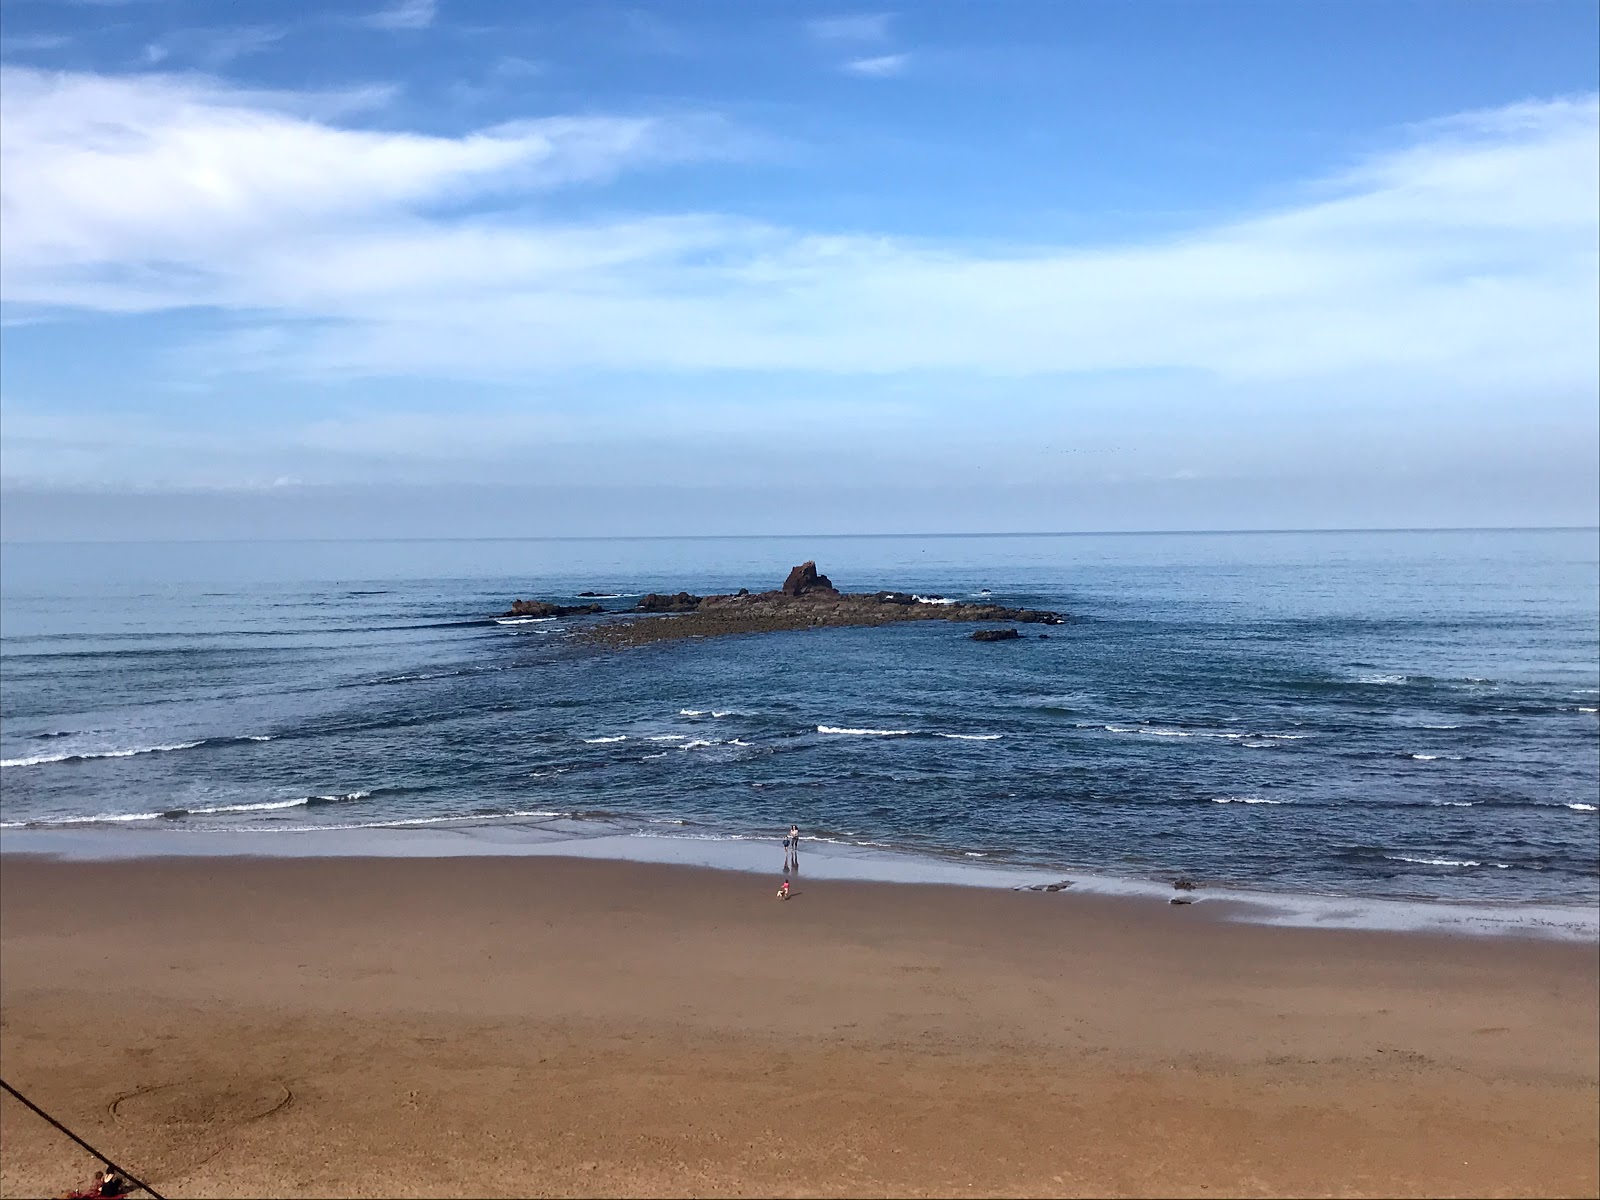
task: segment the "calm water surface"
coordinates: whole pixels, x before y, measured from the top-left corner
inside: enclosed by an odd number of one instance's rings
[[[1599,897],[1600,555],[1593,530],[1415,533],[4,546],[0,559],[0,813],[6,829],[281,831],[483,824],[702,839],[765,838],[795,821],[820,838],[907,854],[1165,879],[1177,871],[1253,888],[1391,897],[1594,903]],[[619,611],[645,590],[712,592],[772,587],[807,557],[847,590],[902,589],[1067,611],[1074,622],[1013,643],[973,644],[969,626],[937,622],[674,643],[614,653],[572,644],[564,621],[505,625],[491,619],[517,596],[563,600],[597,590]]]

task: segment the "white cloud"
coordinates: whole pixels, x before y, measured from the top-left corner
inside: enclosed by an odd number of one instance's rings
[[[370,28],[389,31],[418,30],[431,26],[437,16],[438,0],[401,0],[396,5],[373,12],[360,21]]]
[[[842,68],[845,72],[866,77],[879,78],[893,77],[904,73],[909,64],[910,56],[904,53],[899,53],[856,59],[845,63]]]
[[[553,370],[790,370],[867,375],[938,370],[1033,374],[1168,370],[1260,385],[1314,381],[1321,396],[1338,395],[1340,380],[1402,379],[1413,390],[1496,389],[1501,396],[1580,394],[1596,380],[1597,100],[1591,95],[1464,115],[1409,131],[1406,143],[1308,187],[1300,203],[1152,241],[989,248],[791,229],[714,213],[555,223],[529,214],[527,192],[605,178],[617,171],[716,149],[690,128],[635,118],[544,118],[451,138],[355,129],[303,97],[266,96],[161,76],[114,78],[21,71],[6,75],[3,292],[12,303],[94,311],[144,311],[198,306],[247,315],[248,331],[206,349],[210,369],[509,380]]]
[[[120,78],[14,69],[5,72],[4,140],[0,144],[0,190],[7,239],[0,274],[6,298],[118,310],[214,303],[252,305],[250,286],[238,277],[241,256],[268,261],[278,253],[292,258],[331,239],[358,250],[364,236],[393,237],[375,218],[412,219],[431,206],[494,193],[512,194],[607,176],[621,166],[694,152],[691,132],[646,119],[560,118],[513,123],[454,139],[341,128],[293,111],[301,97],[231,92],[214,83],[162,76]],[[339,98],[305,97],[303,108],[339,107]],[[426,237],[449,226],[428,223],[412,227]]]
[[[893,13],[862,13],[806,21],[806,27],[812,36],[822,41],[839,42],[869,42],[880,41],[886,38]]]
[[[46,51],[64,48],[72,44],[74,39],[64,35],[25,35],[16,37],[0,37],[0,53],[10,53],[17,52],[24,53]]]
[[[189,62],[207,71],[217,70],[242,57],[260,52],[274,45],[284,37],[287,31],[281,28],[262,26],[242,26],[219,28],[195,28],[178,31],[146,46],[143,57],[146,64],[153,65],[175,58]]]

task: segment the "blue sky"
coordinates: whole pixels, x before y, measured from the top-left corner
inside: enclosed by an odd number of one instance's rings
[[[1600,7],[1584,2],[932,3],[883,8],[780,3],[323,5],[0,0],[0,320],[0,519],[5,537],[784,533],[1593,523],[1600,494],[1597,329],[1597,102]]]

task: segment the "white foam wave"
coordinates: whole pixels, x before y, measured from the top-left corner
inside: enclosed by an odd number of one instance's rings
[[[50,827],[66,825],[139,822],[162,819],[164,813],[150,813],[120,814],[107,813],[88,816],[79,816],[52,818],[43,818],[31,821],[15,822],[7,822],[5,826],[9,828],[28,827]]]
[[[1597,811],[1597,805],[1578,802],[1573,802],[1566,805],[1569,809],[1577,811],[1585,811],[1592,812]]]
[[[1466,801],[1447,801],[1434,801],[1435,806],[1448,807],[1472,807],[1474,802]]]
[[[712,739],[694,739],[685,742],[679,749],[685,751],[697,748],[721,744],[718,740]]]
[[[1418,857],[1403,855],[1385,855],[1384,857],[1392,861],[1398,861],[1420,865],[1441,866],[1463,868],[1471,868],[1489,865],[1499,869],[1510,869],[1510,864],[1500,863],[1486,863],[1480,860],[1452,860],[1443,858],[1425,857]]]
[[[205,739],[190,742],[95,752],[84,751],[32,756],[23,758],[0,760],[0,767],[10,768],[36,766],[69,761],[130,757],[145,754],[168,752],[192,748],[201,745]]]
[[[208,815],[243,812],[280,810],[308,805],[311,800],[310,796],[296,799],[281,801],[217,806],[213,807],[183,810],[185,815]]]
[[[1211,802],[1220,804],[1239,803],[1250,805],[1279,805],[1290,803],[1289,801],[1249,796],[1214,797]]]
[[[626,735],[616,735],[612,736],[604,736],[582,739],[587,744],[604,744],[621,742],[627,740]]]
[[[1233,732],[1184,730],[1154,726],[1127,727],[1112,725],[1104,725],[1099,727],[1112,733],[1177,738],[1208,738],[1228,740],[1238,740],[1244,738],[1245,734]],[[1311,735],[1259,735],[1265,737],[1277,737],[1281,736],[1302,737]]]
[[[1577,711],[1581,713],[1593,713],[1600,712],[1600,709],[1590,706],[1578,706]]]
[[[680,709],[678,715],[688,717],[701,717],[710,715],[709,710]]]
[[[650,735],[647,740],[658,742],[677,741],[685,740],[688,735],[676,734],[666,734],[662,735]]]
[[[270,831],[284,833],[312,833],[413,827],[452,823],[470,823],[481,824],[486,822],[524,818],[548,820],[572,818],[573,813],[535,810],[488,814],[471,814],[415,818],[402,818],[365,822],[280,827]],[[253,828],[245,828],[239,832],[259,832]]]
[[[507,618],[503,617],[494,619],[496,624],[508,626],[514,626],[547,622],[557,620],[557,617],[513,617]]]
[[[1435,761],[1439,760],[1454,761],[1462,761],[1462,756],[1445,754],[1432,754],[1414,753],[1409,756],[1416,761]]]
[[[275,735],[246,735],[244,740],[255,742],[265,742],[275,740]]]
[[[1356,677],[1355,682],[1362,684],[1379,685],[1388,685],[1403,684],[1408,681],[1406,676],[1397,674],[1370,674]]]
[[[987,741],[999,740],[1004,736],[1000,734],[968,734],[946,733],[936,733],[935,736],[943,738],[956,740]]]
[[[1432,730],[1455,730],[1461,727],[1456,724],[1420,724],[1417,728]]]
[[[943,606],[955,604],[959,602],[953,599],[939,597],[925,597],[918,595],[913,595],[913,600],[918,603]]]
[[[819,725],[815,728],[817,733],[828,735],[863,736],[878,736],[889,737],[910,735],[913,731],[909,730],[886,730],[866,728],[838,727]]]

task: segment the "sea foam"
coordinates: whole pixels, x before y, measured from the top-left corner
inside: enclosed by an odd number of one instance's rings
[[[0,760],[0,766],[5,768],[39,766],[56,763],[130,757],[140,755],[175,751],[193,748],[204,744],[207,739],[201,739],[197,741],[142,747],[91,752],[73,752]]]

